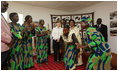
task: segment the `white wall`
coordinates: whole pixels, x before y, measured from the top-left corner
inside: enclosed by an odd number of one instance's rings
[[[33,21],[39,21],[39,19],[44,19],[45,22],[45,26],[48,26],[46,24],[50,24],[50,30],[51,28],[51,18],[50,14],[67,14],[67,12],[65,12],[58,10],[51,9],[47,8],[34,6],[30,5],[22,4],[23,3],[18,3],[11,1],[9,1],[9,7],[7,11],[8,13],[15,12],[20,13],[24,15],[24,19],[26,15],[31,15],[33,17]]]
[[[110,2],[102,2],[98,4],[94,5],[91,6],[77,11],[73,13],[84,13],[95,12],[94,15],[94,24],[96,24],[97,17],[98,18],[102,18],[103,22],[102,23],[106,25],[107,25],[108,29],[108,42],[111,48],[112,52],[117,53],[117,37],[115,36],[110,36],[110,12],[116,11],[117,9],[117,3],[115,0],[114,2],[112,1]]]
[[[68,12],[64,12],[59,10],[56,10],[47,8],[39,7],[30,5],[20,4],[22,3],[9,2],[9,7],[7,11],[8,13],[15,12],[20,13],[24,15],[24,19],[26,15],[31,15],[33,19],[33,21],[39,21],[39,19],[44,19],[46,28],[48,23],[49,25],[50,30],[52,26],[51,25],[51,18],[50,14],[57,14],[55,15],[62,14],[68,14]],[[51,47],[51,49],[52,54],[53,52]],[[52,43],[51,45],[52,48]],[[52,40],[50,41],[52,42]]]

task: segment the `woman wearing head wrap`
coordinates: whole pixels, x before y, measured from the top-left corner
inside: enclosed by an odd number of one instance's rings
[[[79,30],[78,27],[75,26],[75,21],[71,19],[72,20],[69,20],[70,29],[70,33],[71,31],[74,32],[78,40],[78,42],[81,46],[82,43]],[[78,50],[78,53],[76,61],[77,61],[76,64],[78,66],[83,64],[82,59],[82,54],[81,56],[82,52],[82,49],[80,47]]]
[[[11,47],[11,53],[9,59],[9,64],[8,69],[13,70],[24,69],[22,68],[23,66],[23,62],[22,64],[23,58],[22,50],[23,52],[22,45],[22,29],[21,25],[17,23],[19,19],[18,14],[14,12],[15,13],[10,13],[9,17],[12,22],[9,23],[10,28],[12,33],[12,41],[10,49]]]
[[[25,21],[23,25],[21,26],[23,26],[23,30],[25,30],[23,33],[23,51],[24,51],[23,56],[24,62],[23,60],[24,68],[25,69],[33,67],[33,55],[32,42],[32,30],[31,26],[32,18],[30,15],[28,15],[25,17]]]
[[[37,58],[37,62],[40,66],[41,64],[41,63],[45,61],[47,65],[47,43],[48,33],[46,27],[44,27],[44,20],[41,19],[39,22],[38,28],[37,26],[35,29],[37,38],[36,36],[36,46]]]
[[[76,62],[77,52],[77,48],[78,40],[74,32],[75,31],[71,31],[70,32],[69,27],[68,25],[65,25],[63,31],[63,33],[62,38],[65,43],[66,48],[65,46],[65,48],[64,61],[66,69],[70,69],[70,70],[75,68],[76,66]]]
[[[85,48],[89,47],[89,49],[91,52],[89,57],[88,60],[86,68],[88,70],[110,70],[111,58],[111,50],[109,46],[105,41],[103,36],[102,35],[98,30],[97,32],[97,29],[93,27],[88,27],[90,26],[87,20],[88,19],[83,19],[85,20],[81,21],[81,24],[83,29],[87,29],[87,33],[86,34],[87,38],[85,40],[85,45],[87,45],[83,47],[82,45],[81,48],[83,48],[87,47]]]

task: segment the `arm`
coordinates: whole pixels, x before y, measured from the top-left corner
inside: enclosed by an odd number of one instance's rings
[[[1,42],[3,42],[7,44],[9,44],[10,43],[12,39],[11,36],[10,36],[6,33],[1,31]]]
[[[52,34],[51,34],[53,38],[53,39],[57,40],[53,37],[55,36],[54,31],[55,33],[54,29],[55,30],[53,27]]]
[[[42,34],[37,31],[36,32],[36,36],[38,37],[45,36],[45,34]]]
[[[93,40],[90,42],[88,42],[88,46],[91,48],[98,46],[99,46],[100,42],[101,44],[100,37],[98,34],[93,34],[95,35],[89,35],[90,40]],[[91,38],[90,39],[90,37],[91,37]]]
[[[77,36],[80,46],[82,43],[82,41],[80,35],[79,28],[78,30],[78,38]]]

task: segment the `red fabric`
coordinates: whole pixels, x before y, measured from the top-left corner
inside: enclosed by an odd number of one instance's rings
[[[50,55],[48,55],[48,65],[47,65],[44,63],[43,62],[41,66],[40,66],[34,62],[34,68],[27,69],[30,70],[65,70],[64,62],[60,62],[62,63],[60,65],[58,61],[55,65],[54,60],[54,55],[52,54]],[[85,65],[80,65],[82,66],[77,66],[75,70],[85,70],[86,69]],[[33,58],[36,59],[36,57]]]

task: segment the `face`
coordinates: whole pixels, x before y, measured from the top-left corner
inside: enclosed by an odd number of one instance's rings
[[[56,25],[58,26],[56,27],[60,27],[61,25],[61,23],[59,21]]]
[[[101,24],[102,20],[103,19],[97,19],[97,24]]]
[[[63,21],[63,24],[66,24],[66,21]]]
[[[32,23],[32,17],[29,18],[29,23]]]
[[[1,11],[2,13],[6,12],[6,11],[8,8],[8,3],[6,1],[2,1],[1,4]]]
[[[35,26],[37,27],[39,23],[37,22],[35,22],[34,25]]]
[[[71,28],[72,27],[74,26],[74,22],[72,20],[70,23]]]
[[[44,25],[46,23],[43,21],[41,21],[41,24]]]
[[[12,21],[16,22],[20,21],[19,20],[18,14],[15,14],[12,19]]]
[[[64,28],[63,31],[64,35],[67,35],[69,32],[70,31],[66,28]]]
[[[86,27],[86,26],[85,22],[81,22],[81,26],[84,30]]]

